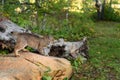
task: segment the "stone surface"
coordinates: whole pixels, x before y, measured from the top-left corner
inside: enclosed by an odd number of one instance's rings
[[[72,67],[69,61],[63,58],[60,58],[43,56],[29,52],[20,52],[21,56],[19,57],[14,57],[14,54],[10,54],[5,56],[0,56],[0,80],[42,80],[43,75],[44,76],[48,76],[47,75],[51,76],[52,80],[64,80],[62,79],[67,78],[69,79],[71,77],[72,73]]]

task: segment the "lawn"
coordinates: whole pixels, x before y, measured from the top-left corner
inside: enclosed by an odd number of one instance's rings
[[[88,43],[90,48],[89,51],[90,59],[85,63],[79,66],[77,70],[73,76],[72,80],[120,80],[120,23],[112,22],[96,22],[95,25],[95,29],[96,33],[95,33],[94,37],[89,38]]]

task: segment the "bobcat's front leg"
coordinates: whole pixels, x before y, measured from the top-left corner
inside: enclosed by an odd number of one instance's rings
[[[45,53],[43,49],[41,48],[39,48],[38,51],[41,55],[45,55]]]
[[[17,42],[14,49],[14,53],[16,57],[19,57],[21,55],[17,53],[19,52],[19,51],[24,49],[27,45],[28,44],[24,44],[20,42],[18,44]]]
[[[15,57],[19,57],[21,55],[17,53],[20,51],[18,49],[14,49],[14,51]]]

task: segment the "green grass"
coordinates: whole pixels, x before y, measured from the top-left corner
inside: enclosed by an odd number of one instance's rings
[[[78,70],[74,75],[72,79],[73,80],[120,80],[120,31],[117,31],[120,29],[118,29],[120,25],[120,23],[110,22],[99,22],[95,23],[95,30],[96,32],[93,38],[92,36],[89,40],[89,48],[90,46],[89,52],[90,58],[88,62],[83,64],[80,66],[79,66]]]

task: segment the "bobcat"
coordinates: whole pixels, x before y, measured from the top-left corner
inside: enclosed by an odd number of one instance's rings
[[[25,47],[28,46],[30,47],[38,50],[38,52],[44,55],[45,55],[43,51],[42,53],[43,48],[45,47],[54,41],[54,38],[50,36],[47,36],[41,37],[34,34],[28,33],[27,33],[13,32],[11,32],[12,36],[15,38],[16,42],[14,49],[14,52],[15,56],[19,56],[21,55],[17,53],[21,50],[24,50]]]

